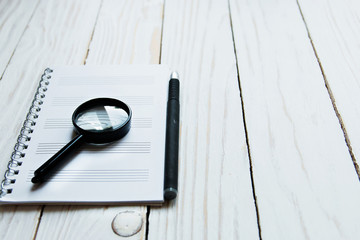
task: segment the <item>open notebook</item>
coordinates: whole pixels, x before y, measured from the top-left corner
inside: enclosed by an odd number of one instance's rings
[[[18,204],[41,203],[55,204],[62,203],[81,204],[110,203],[153,203],[157,204],[163,202],[164,160],[166,117],[167,89],[170,71],[168,67],[159,65],[146,65],[142,66],[128,65],[126,66],[81,66],[48,68],[44,73],[32,105],[17,143],[2,184],[1,191],[0,203],[14,203]],[[115,98],[127,103],[132,109],[132,122],[130,132],[123,138],[113,143],[100,145],[84,144],[68,162],[49,179],[41,185],[34,185],[31,181],[34,171],[74,137],[74,131],[71,119],[73,111],[81,104],[87,100],[100,97]]]

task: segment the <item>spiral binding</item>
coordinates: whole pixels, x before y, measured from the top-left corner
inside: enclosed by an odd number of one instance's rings
[[[36,119],[38,118],[38,114],[41,110],[41,106],[43,103],[43,98],[45,97],[45,93],[49,84],[49,80],[51,77],[52,69],[46,68],[44,72],[39,83],[37,90],[25,120],[21,129],[11,157],[11,159],[8,163],[7,170],[5,171],[4,178],[1,183],[0,190],[0,198],[8,194],[11,194],[13,189],[11,185],[15,183],[16,180],[15,177],[19,172],[19,168],[22,164],[22,159],[25,155],[24,151],[27,149],[28,145],[27,143],[31,140],[30,136],[33,131],[33,127],[36,123]]]

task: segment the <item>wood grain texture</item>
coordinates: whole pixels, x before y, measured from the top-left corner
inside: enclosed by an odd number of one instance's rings
[[[158,64],[160,55],[161,36],[163,5],[163,0],[151,0],[117,1],[104,1],[96,26],[95,32],[89,50],[89,55],[86,61],[86,65],[107,64]]]
[[[325,1],[323,0],[313,1],[301,0],[299,3],[309,30],[310,35],[317,53],[327,81],[347,133],[351,147],[357,161],[358,166],[360,158],[360,130],[359,126],[360,112],[360,72],[358,69],[360,65],[360,2],[348,0],[344,1]],[[358,173],[360,176],[360,171],[358,168]]]
[[[4,72],[6,67],[8,64],[25,29],[39,1],[37,0],[22,1],[20,0],[2,0],[0,3],[0,50],[1,54],[0,59],[0,79]]]
[[[242,92],[244,102],[246,125],[249,137],[250,151],[253,167],[255,189],[259,210],[262,239],[358,239],[360,235],[360,217],[358,213],[360,198],[360,185],[337,118],[325,86],[323,77],[307,34],[306,28],[299,10],[296,1],[274,0],[258,1],[230,0],[230,5]],[[317,21],[314,13],[312,20]]]
[[[8,162],[21,127],[32,100],[42,72],[47,66],[57,64],[81,64],[87,52],[89,40],[91,36],[100,2],[99,0],[91,1],[56,1],[41,1],[34,14],[17,46],[14,54],[0,82],[0,108],[2,112],[0,116],[0,120],[1,124],[0,129],[1,134],[0,145],[1,158],[0,156],[1,172],[3,173]],[[36,230],[40,213],[41,207],[37,206],[28,207],[2,206],[1,209],[0,238],[5,240],[9,236],[14,235],[13,239],[32,239]],[[22,7],[17,14],[27,16],[25,12],[30,10],[23,4],[18,4]]]
[[[162,0],[145,1],[147,0],[126,1],[106,0],[102,4],[100,10],[86,60],[86,65],[119,64],[147,64],[151,63],[155,64],[159,62],[161,31],[163,4]],[[131,207],[127,206],[101,206],[95,207],[73,206],[46,206],[37,235],[37,239],[48,239],[52,238],[67,239],[145,239],[146,229],[146,222],[147,206],[142,206]],[[143,220],[141,230],[136,234],[130,237],[120,237],[113,232],[111,225],[114,218],[119,212],[125,212],[127,211],[140,213]]]
[[[33,239],[33,237],[36,232],[37,228],[37,224],[40,216],[41,206],[0,206],[0,239]]]
[[[151,208],[149,223],[149,239],[258,239],[258,231],[255,206],[252,191],[246,141],[241,110],[241,103],[237,77],[236,64],[233,46],[227,1],[203,1],[166,1],[165,6],[161,62],[169,65],[180,74],[181,90],[181,122],[179,168],[179,193],[177,199],[161,208]]]

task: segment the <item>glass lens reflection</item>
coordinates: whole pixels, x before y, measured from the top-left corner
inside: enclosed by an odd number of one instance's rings
[[[128,115],[126,111],[116,106],[96,106],[86,110],[82,112],[76,117],[75,121],[78,126],[84,130],[93,131],[104,131],[114,129],[116,129],[124,124],[128,118]]]

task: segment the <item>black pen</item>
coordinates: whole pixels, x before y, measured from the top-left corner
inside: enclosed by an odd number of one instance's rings
[[[178,174],[178,160],[179,138],[179,114],[180,110],[179,97],[179,86],[180,88],[179,76],[177,72],[173,72],[170,77],[167,107],[166,137],[165,150],[165,159],[164,198],[167,200],[171,200],[177,197]]]

